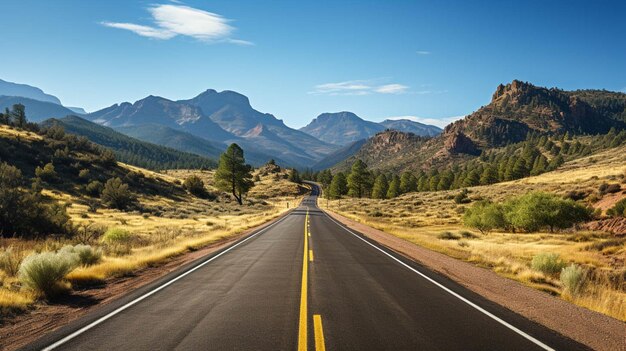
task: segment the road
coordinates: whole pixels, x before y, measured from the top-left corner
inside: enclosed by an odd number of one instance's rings
[[[317,188],[304,199],[298,208],[272,225],[182,271],[169,276],[44,337],[25,349],[72,350],[414,350],[577,350],[585,347],[486,300],[446,278],[373,243],[337,223],[317,207]]]

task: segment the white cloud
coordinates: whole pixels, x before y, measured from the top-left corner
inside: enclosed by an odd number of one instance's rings
[[[100,23],[104,26],[128,30],[142,36],[157,39],[167,40],[179,36],[188,36],[206,42],[225,42],[240,45],[254,45],[251,42],[239,39],[234,39],[231,36],[235,28],[228,24],[230,20],[225,18],[218,14],[213,13],[179,4],[158,4],[148,8],[154,22],[152,26],[129,23],[105,22]]]
[[[375,91],[379,93],[386,94],[398,94],[405,93],[409,88],[408,86],[400,84],[386,84],[388,85],[383,85],[376,88]]]
[[[356,96],[369,95],[374,93],[385,94],[401,94],[406,92],[409,88],[408,86],[400,84],[387,84],[383,85],[375,84],[369,80],[354,80],[350,81],[338,82],[320,84],[315,86],[313,91],[309,92],[309,94],[323,95],[358,95]]]
[[[443,117],[441,118],[429,118],[414,116],[399,116],[395,117],[389,117],[385,119],[396,120],[406,119],[421,123],[433,125],[443,128],[449,124],[457,120],[464,118],[464,116]]]
[[[432,53],[429,51],[420,50],[415,52],[419,55],[429,55]]]

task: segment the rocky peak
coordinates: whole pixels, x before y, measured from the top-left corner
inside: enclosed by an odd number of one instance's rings
[[[535,86],[527,82],[523,82],[519,80],[513,80],[512,82],[505,85],[501,84],[496,88],[496,90],[492,96],[492,101],[494,101],[501,97],[505,95],[514,96],[518,96],[537,88]]]

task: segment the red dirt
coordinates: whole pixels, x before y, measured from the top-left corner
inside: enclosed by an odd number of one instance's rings
[[[561,334],[596,350],[626,351],[626,323],[607,316],[575,305],[547,294],[523,285],[518,282],[499,276],[494,272],[450,257],[419,246],[389,234],[354,221],[337,214],[327,211],[329,215],[351,228],[387,247],[435,271],[448,277],[491,301],[503,306],[516,313],[545,326]]]

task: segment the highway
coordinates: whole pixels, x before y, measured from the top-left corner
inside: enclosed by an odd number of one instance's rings
[[[583,346],[484,299],[450,280],[380,246],[337,223],[317,207],[318,188],[314,189],[296,209],[271,225],[236,243],[127,296],[119,301],[102,307],[95,311],[27,346],[27,350],[317,350],[585,350]]]

